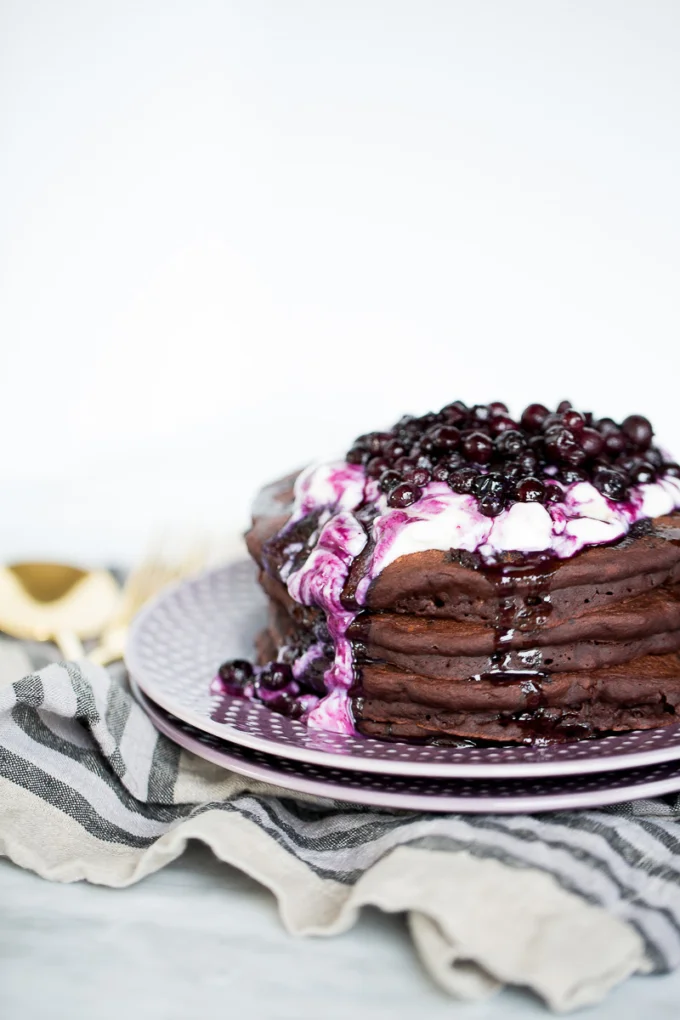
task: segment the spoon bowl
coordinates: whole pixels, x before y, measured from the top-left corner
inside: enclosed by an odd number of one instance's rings
[[[55,642],[65,658],[81,658],[84,654],[82,641],[97,638],[118,608],[121,589],[109,571],[99,569],[87,571],[72,565],[46,562],[24,562],[0,568],[0,630],[14,637]]]

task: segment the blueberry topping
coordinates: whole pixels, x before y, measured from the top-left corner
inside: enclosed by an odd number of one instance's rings
[[[491,439],[486,435],[479,431],[473,431],[465,436],[463,440],[463,449],[467,460],[482,464],[488,463],[491,459],[494,449],[494,445]]]
[[[369,460],[366,466],[366,474],[370,477],[375,478],[379,478],[385,471],[389,469],[389,462],[383,457],[377,456]]]
[[[581,432],[585,425],[584,416],[579,412],[573,409],[569,409],[562,414],[562,421],[565,427],[575,433]]]
[[[616,455],[625,451],[627,446],[627,442],[626,437],[622,431],[617,430],[616,432],[612,430],[605,435],[605,448],[609,454]]]
[[[366,450],[357,446],[353,446],[348,452],[345,458],[348,463],[357,465],[365,463],[369,459],[370,455]]]
[[[640,460],[628,469],[628,474],[631,481],[634,485],[643,484],[649,484],[655,482],[657,477],[656,471],[652,465],[645,461]]]
[[[628,479],[626,475],[618,469],[602,467],[594,474],[593,483],[598,490],[609,499],[616,501],[622,501],[626,499]]]
[[[513,419],[506,415],[500,415],[492,418],[489,423],[491,431],[494,435],[499,435],[510,430],[517,430],[517,424]]]
[[[280,692],[273,698],[267,699],[266,704],[268,708],[282,715],[292,718],[299,718],[302,714],[302,708],[299,702],[291,695],[286,692]]]
[[[422,497],[422,490],[413,483],[403,482],[395,487],[390,493],[388,497],[388,504],[394,508],[406,508]]]
[[[540,430],[545,419],[549,416],[550,412],[544,405],[536,403],[528,406],[524,411],[521,417],[521,424],[526,431],[536,431]]]
[[[279,691],[288,685],[293,679],[292,669],[290,665],[280,662],[273,662],[269,666],[260,673],[259,680],[261,686],[270,691]]]
[[[393,438],[386,442],[383,447],[383,456],[391,461],[403,456],[406,454],[406,448],[403,442],[397,438]]]
[[[401,483],[401,475],[397,472],[393,470],[386,470],[380,477],[378,484],[381,491],[385,493],[389,493],[397,486]]]
[[[450,478],[452,468],[445,462],[440,462],[433,467],[432,474],[432,479],[439,482],[448,483]]]
[[[622,423],[621,430],[634,446],[643,450],[647,449],[650,445],[653,435],[653,429],[648,419],[640,415],[630,415]]]
[[[479,511],[485,516],[494,517],[501,513],[505,507],[503,497],[499,495],[490,494],[482,497],[479,502]]]
[[[349,463],[363,466],[368,478],[376,479],[390,506],[404,508],[420,498],[431,482],[448,484],[454,492],[474,495],[486,515],[493,516],[514,502],[558,502],[564,498],[563,487],[582,481],[592,482],[609,499],[624,501],[633,486],[652,483],[664,473],[680,478],[680,467],[666,463],[663,454],[653,444],[653,430],[649,421],[641,415],[629,415],[620,425],[610,417],[595,418],[592,412],[580,412],[568,401],[562,401],[554,412],[540,402],[528,405],[517,422],[502,401],[470,406],[456,400],[435,413],[402,417],[390,432],[370,432],[356,439],[346,458]]]
[[[526,448],[526,440],[523,434],[514,427],[511,429],[503,432],[495,439],[495,448],[498,454],[509,457],[515,457],[522,453]]]
[[[658,449],[651,448],[644,452],[644,459],[658,469],[662,468],[664,462],[664,458]]]
[[[419,488],[424,488],[432,478],[431,472],[425,467],[415,467],[410,473],[407,479],[408,482]]]
[[[247,683],[252,680],[254,672],[251,663],[245,660],[236,659],[227,661],[219,667],[218,674],[230,693],[237,693],[241,692]]]
[[[528,477],[518,483],[515,490],[517,498],[520,502],[543,502],[546,494],[546,486],[540,479],[533,477]]]
[[[545,435],[545,447],[548,457],[553,461],[567,463],[574,466],[580,463],[586,459],[586,455],[579,444],[573,432],[563,426],[553,426]]]
[[[579,444],[585,453],[587,457],[597,457],[604,451],[604,439],[600,432],[590,427],[585,427],[579,432],[577,436]]]
[[[466,467],[462,467],[451,472],[449,483],[453,491],[463,494],[470,493],[474,482],[477,477],[477,472],[474,468]]]
[[[550,503],[557,503],[563,501],[563,492],[559,486],[553,482],[545,482],[545,502]]]
[[[506,489],[506,483],[504,478],[499,474],[490,472],[490,473],[477,475],[472,484],[472,491],[481,501],[484,497],[492,495],[502,498]]]
[[[444,451],[452,451],[456,449],[460,443],[461,435],[460,430],[452,425],[439,425],[431,430],[428,434],[433,444],[433,447]]]

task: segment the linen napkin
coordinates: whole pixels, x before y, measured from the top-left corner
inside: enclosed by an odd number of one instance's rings
[[[108,671],[88,663],[46,663],[46,646],[0,641],[0,853],[47,879],[65,882],[82,880],[118,887],[137,882],[181,855],[190,838],[209,844],[215,855],[266,885],[276,895],[283,924],[295,935],[331,936],[352,927],[363,904],[407,914],[414,945],[431,977],[454,996],[470,1000],[487,996],[506,984],[529,987],[553,1010],[564,1012],[601,1000],[609,989],[635,972],[665,972],[680,965],[680,797],[641,801],[608,810],[509,816],[388,812],[302,797],[230,773],[182,750],[157,732],[129,693],[122,670]]]

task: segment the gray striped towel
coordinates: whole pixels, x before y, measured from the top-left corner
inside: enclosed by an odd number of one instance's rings
[[[4,641],[0,646],[0,853],[46,878],[64,882],[82,880],[120,887],[136,882],[180,855],[191,837],[207,843],[216,855],[268,886],[277,897],[283,923],[296,935],[331,935],[349,929],[364,903],[407,915],[415,947],[431,976],[453,995],[469,999],[485,997],[506,983],[530,988],[557,1012],[601,1000],[610,988],[635,972],[665,972],[680,965],[679,798],[645,801],[609,810],[513,816],[392,813],[297,797],[229,773],[182,750],[158,734],[126,688],[124,678],[89,664],[51,664],[18,680],[25,669],[40,666],[45,646],[27,648]]]

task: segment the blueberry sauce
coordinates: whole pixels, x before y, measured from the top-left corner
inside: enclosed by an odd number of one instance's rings
[[[589,546],[617,542],[645,521],[680,509],[680,468],[652,443],[653,430],[646,418],[632,414],[621,423],[580,412],[564,400],[553,413],[542,404],[530,404],[517,420],[500,401],[470,408],[458,400],[434,413],[401,419],[391,430],[360,435],[342,461],[308,468],[297,477],[290,521],[264,547],[264,569],[286,585],[290,597],[302,606],[311,607],[325,619],[323,636],[280,650],[277,662],[255,668],[241,661],[223,664],[211,690],[254,699],[310,727],[353,733],[350,692],[357,689],[356,650],[347,630],[362,610],[372,581],[398,557],[430,549],[474,554],[496,586],[498,610],[494,628],[495,646],[486,672],[476,679],[523,685],[528,713],[541,711],[547,674],[538,648],[513,653],[509,647],[514,633],[534,634],[544,626],[550,611],[549,579],[555,564]]]

